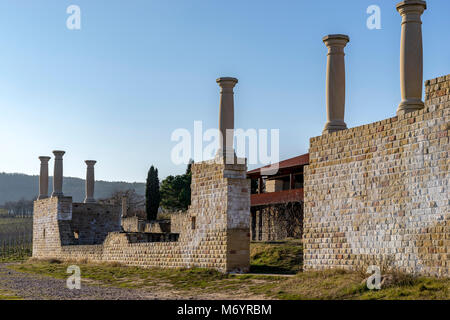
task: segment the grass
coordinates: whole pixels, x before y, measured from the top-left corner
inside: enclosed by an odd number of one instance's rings
[[[15,252],[7,253],[9,254],[0,255],[0,263],[13,262],[22,262],[27,260],[31,257],[32,251],[31,253],[31,248],[24,248],[26,249],[21,248],[19,251],[19,249]]]
[[[371,300],[375,299],[390,300],[450,300],[450,279],[443,279],[423,277],[414,278],[413,282],[395,284],[381,290],[369,290],[364,281],[357,272],[352,272],[336,269],[335,270],[317,271],[311,271],[299,273],[294,277],[287,279],[281,283],[265,285],[257,288],[255,292],[265,294],[273,298],[295,300],[327,299],[328,300],[346,300],[350,299],[363,300]]]
[[[0,290],[0,300],[22,300],[22,297],[20,297],[16,295],[15,294],[5,290],[1,289]]]
[[[256,242],[251,244],[251,249],[250,253],[251,259],[251,272],[257,273],[288,274],[294,274],[301,271],[303,248],[300,240],[286,240],[288,241],[270,242],[266,242],[260,243]]]
[[[212,270],[195,268],[189,269],[171,269],[128,267],[117,264],[90,264],[76,263],[80,268],[83,281],[105,285],[126,288],[138,288],[146,290],[175,290],[179,292],[200,293],[211,293],[211,300],[215,297],[214,293],[228,293],[238,299],[244,294],[256,297],[267,297],[273,299],[301,300],[306,299],[337,299],[341,300],[354,299],[423,299],[430,300],[441,299],[450,300],[450,279],[442,279],[426,277],[414,277],[408,276],[400,277],[390,286],[381,290],[376,291],[368,290],[360,272],[353,272],[337,269],[332,270],[299,272],[292,276],[247,274],[225,274]],[[300,269],[302,245],[297,240],[273,243],[251,243],[251,268],[252,272],[269,273],[284,273],[292,274]],[[30,259],[26,262],[10,265],[9,268],[19,271],[44,275],[67,280],[68,275],[66,271],[70,263],[53,260],[43,261]]]

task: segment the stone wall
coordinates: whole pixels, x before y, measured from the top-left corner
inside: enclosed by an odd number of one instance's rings
[[[91,205],[73,204],[69,196],[35,201],[33,257],[40,258],[53,258],[65,260],[81,260],[91,262],[117,262],[129,265],[147,267],[198,267],[213,268],[224,272],[249,270],[249,253],[250,233],[249,229],[250,211],[250,182],[246,177],[246,164],[236,165],[225,164],[219,159],[192,164],[191,206],[187,212],[173,215],[171,233],[147,233],[117,232],[121,226],[115,223],[115,211],[107,206],[98,205],[104,211],[89,210]],[[74,239],[74,228],[79,228],[79,239],[87,239],[77,243]],[[105,219],[96,214],[95,222],[82,215],[94,217],[90,212],[99,212]],[[94,222],[86,230],[82,227],[87,221]],[[86,245],[76,245],[90,241],[96,244]],[[90,235],[82,238],[83,231]],[[80,217],[73,212],[80,212]],[[97,244],[100,239],[105,240]],[[116,208],[120,213],[120,207]],[[110,231],[105,235],[106,230]]]
[[[72,197],[53,197],[35,201],[34,205],[33,228],[33,256],[38,257],[45,254],[49,251],[58,251],[61,246],[68,245],[76,245],[101,244],[106,238],[109,232],[120,231],[120,218],[121,212],[120,207],[109,205],[102,205],[94,203],[72,203]]]
[[[122,227],[125,232],[134,232],[157,233],[170,233],[171,231],[170,225],[171,221],[169,220],[161,220],[149,221],[141,218],[137,216],[129,217],[122,218]]]
[[[358,127],[323,135],[310,140],[310,165],[305,168],[304,269],[350,268],[389,261],[405,272],[428,275],[449,276],[450,267],[449,178],[448,170],[450,103],[450,75],[426,81],[426,105],[425,109]]]

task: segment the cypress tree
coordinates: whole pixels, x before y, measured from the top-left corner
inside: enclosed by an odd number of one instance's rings
[[[159,187],[158,170],[152,165],[148,173],[146,184],[146,208],[147,220],[156,220],[160,202],[160,192]]]

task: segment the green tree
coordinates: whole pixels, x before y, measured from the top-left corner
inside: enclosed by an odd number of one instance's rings
[[[158,176],[158,170],[152,165],[148,173],[146,184],[146,208],[147,220],[156,220],[159,206],[161,201],[160,188]]]
[[[161,182],[161,206],[165,209],[169,211],[187,210],[191,200],[191,166],[193,162],[192,159],[188,165],[188,166],[185,174],[181,175],[173,176],[169,176]]]

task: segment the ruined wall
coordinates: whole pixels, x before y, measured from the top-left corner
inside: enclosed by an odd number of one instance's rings
[[[250,209],[250,182],[246,177],[246,165],[230,165],[212,161],[197,163],[192,165],[191,205],[188,212],[174,215],[172,229],[173,233],[147,234],[124,232],[110,232],[103,243],[99,245],[78,245],[65,235],[74,234],[71,225],[76,225],[72,213],[77,210],[70,197],[51,198],[35,201],[35,218],[34,222],[35,236],[33,256],[37,258],[55,258],[65,260],[81,260],[93,262],[118,262],[129,265],[147,267],[198,267],[213,268],[224,272],[249,270],[249,248],[250,236],[249,231]]]
[[[171,231],[170,224],[170,220],[147,221],[147,220],[140,218],[136,216],[130,217],[122,218],[122,222],[121,222],[123,230],[127,232],[136,232],[157,233],[170,233]]]
[[[305,170],[304,269],[319,269],[336,267],[353,268],[375,261],[392,260],[395,265],[405,272],[429,275],[449,276],[450,267],[449,178],[448,170],[450,103],[450,75],[426,82],[426,109],[362,126],[316,137],[310,139],[310,164]]]
[[[33,231],[33,258],[50,251],[58,251],[62,245],[72,245],[101,244],[106,238],[109,232],[120,231],[120,207],[111,205],[103,205],[92,203],[88,204],[80,203],[72,203],[72,197],[52,197],[34,202]]]
[[[91,244],[100,244],[105,240],[109,232],[120,231],[121,219],[121,210],[120,206],[108,205],[102,205],[95,203],[72,203],[72,219],[70,224],[72,231],[68,236],[75,237],[75,232],[79,237],[73,242],[62,244],[78,244],[82,245]]]

